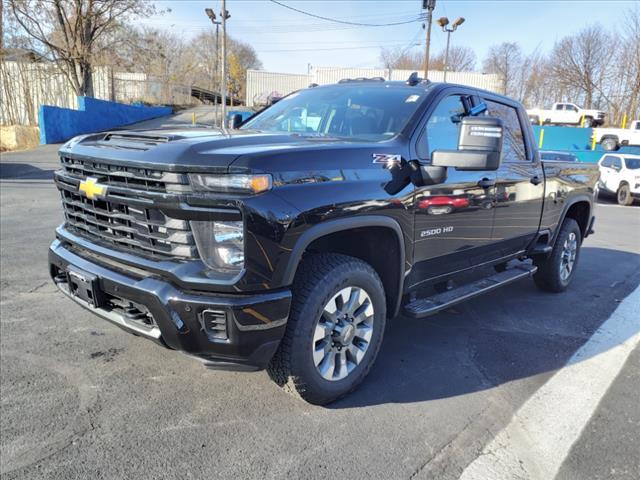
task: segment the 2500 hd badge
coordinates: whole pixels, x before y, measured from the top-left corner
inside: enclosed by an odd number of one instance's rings
[[[454,228],[453,226],[446,226],[444,227],[440,227],[428,230],[425,230],[420,233],[420,237],[422,237],[422,238],[431,236],[438,235],[445,233],[449,233],[453,232]]]
[[[514,99],[465,86],[427,82],[413,74],[406,82],[360,79],[296,91],[234,128],[184,127],[145,131],[118,131],[80,136],[59,149],[61,168],[54,173],[65,216],[48,253],[51,279],[73,301],[125,330],[201,359],[206,367],[241,370],[266,369],[276,384],[314,404],[326,404],[352,391],[365,379],[378,354],[387,322],[398,321],[399,313],[415,317],[428,316],[473,296],[531,275],[541,289],[558,293],[569,286],[576,271],[583,239],[593,231],[593,198],[599,168],[587,163],[541,161],[525,109]],[[442,284],[454,287],[443,293]]]

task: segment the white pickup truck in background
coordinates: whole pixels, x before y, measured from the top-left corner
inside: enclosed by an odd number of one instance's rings
[[[640,120],[633,120],[628,128],[597,128],[592,132],[596,142],[600,144],[604,150],[610,151],[617,150],[622,146],[640,146]]]
[[[538,124],[542,123],[545,124],[582,126],[588,128],[604,124],[606,112],[592,109],[584,109],[572,103],[565,103],[558,102],[554,104],[550,110],[540,109],[528,109],[527,112],[529,117],[533,123]]]

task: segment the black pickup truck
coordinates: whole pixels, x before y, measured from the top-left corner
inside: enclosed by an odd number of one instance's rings
[[[576,268],[583,239],[593,231],[597,166],[573,162],[541,162],[524,107],[512,99],[466,86],[431,83],[413,76],[406,83],[363,78],[297,91],[231,129],[197,128],[109,132],[74,138],[60,149],[61,168],[54,173],[66,216],[49,251],[50,274],[59,288],[76,302],[130,332],[202,360],[207,367],[243,370],[267,369],[275,382],[310,402],[323,405],[351,391],[363,380],[378,354],[387,322],[400,314],[421,318],[529,275],[544,290],[559,292],[568,287]]]

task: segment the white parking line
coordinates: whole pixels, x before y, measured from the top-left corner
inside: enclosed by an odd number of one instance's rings
[[[622,368],[629,354],[640,342],[640,286],[627,297],[593,335],[571,358],[568,363],[544,384],[515,414],[510,422],[483,450],[482,454],[465,469],[460,480],[539,479],[549,480],[554,478],[574,443],[580,436],[607,390]]]

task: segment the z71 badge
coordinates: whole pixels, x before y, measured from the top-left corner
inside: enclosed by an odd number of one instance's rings
[[[387,168],[391,168],[394,165],[401,164],[401,155],[397,154],[380,154],[374,153],[372,155],[374,164],[379,164],[383,165]]]

